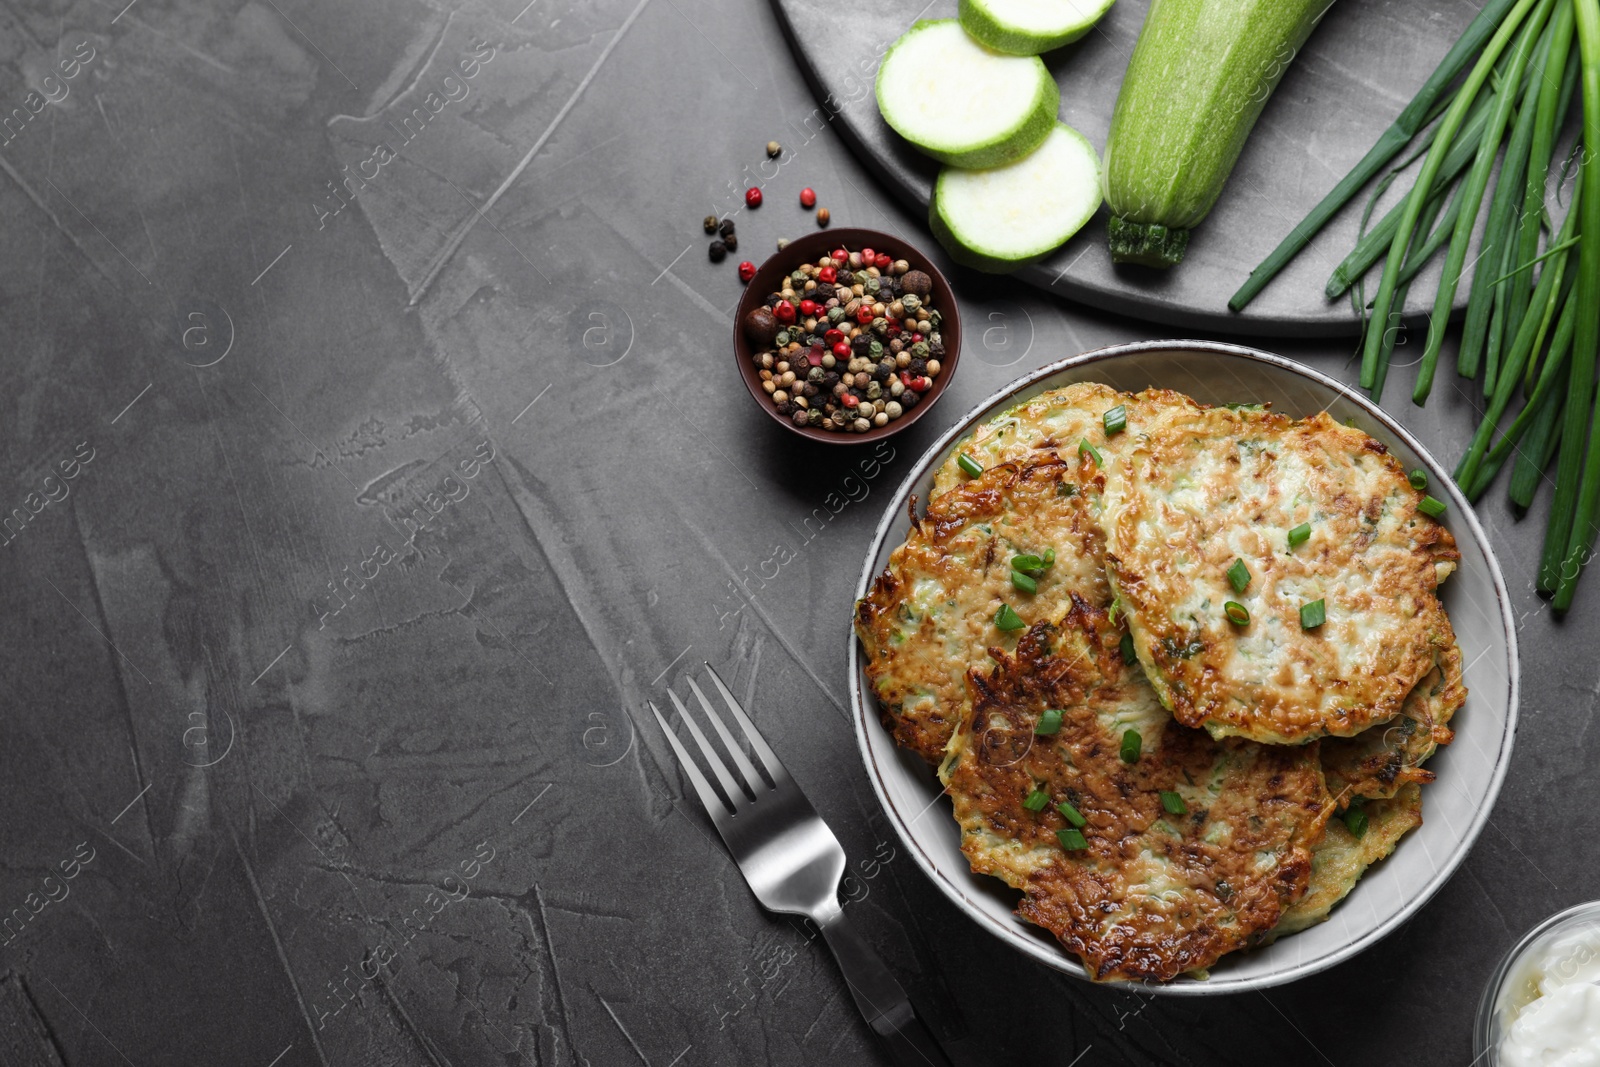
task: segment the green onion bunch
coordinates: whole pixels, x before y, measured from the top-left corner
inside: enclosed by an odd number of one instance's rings
[[[1360,382],[1375,398],[1381,396],[1411,282],[1438,253],[1445,256],[1412,397],[1420,406],[1430,393],[1456,294],[1466,286],[1466,314],[1455,365],[1459,376],[1480,381],[1485,402],[1482,420],[1454,475],[1467,497],[1476,501],[1511,459],[1510,498],[1525,509],[1553,460],[1555,487],[1538,577],[1539,588],[1566,610],[1600,524],[1600,429],[1595,426],[1597,351],[1600,347],[1600,166],[1592,163],[1591,148],[1600,149],[1600,0],[1489,0],[1413,99],[1356,166],[1254,271],[1229,303],[1236,312],[1246,306],[1343,206],[1375,179],[1357,245],[1336,268],[1325,289],[1331,299],[1348,293],[1364,322]],[[1420,159],[1416,180],[1400,202],[1369,227],[1375,203],[1403,169]],[[1580,137],[1569,153],[1558,149],[1574,108],[1581,117]],[[1363,281],[1374,266],[1379,269],[1376,293],[1368,305]]]

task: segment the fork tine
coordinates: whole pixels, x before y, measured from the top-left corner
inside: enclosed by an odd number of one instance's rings
[[[727,811],[727,805],[716,793],[700,771],[692,758],[673,732],[653,701],[646,701],[670,744],[680,764],[690,779],[707,813],[713,816],[714,822],[718,811]]]
[[[710,663],[704,663],[715,686],[740,725],[753,750],[774,783],[780,784],[789,778],[786,769]]]
[[[758,774],[754,767],[692,677],[687,682],[743,776],[752,795],[757,795],[767,789],[767,784]]]
[[[730,810],[736,811],[746,795],[735,782],[718,753],[714,749],[683,703],[673,691],[668,690],[668,696],[695,739],[704,757],[724,790]]]

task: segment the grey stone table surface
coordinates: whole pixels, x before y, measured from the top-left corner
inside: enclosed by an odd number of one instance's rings
[[[924,228],[851,157],[803,79],[769,7],[702,0],[375,0],[337,5],[291,0],[40,0],[0,7],[0,226],[5,415],[0,430],[3,729],[0,733],[0,1062],[24,1064],[777,1064],[882,1062],[829,957],[799,926],[759,910],[639,709],[705,659],[720,665],[849,851],[849,910],[924,1006],[960,1064],[1469,1063],[1472,1008],[1496,959],[1529,924],[1596,891],[1600,809],[1593,799],[1600,587],[1586,584],[1570,617],[1556,620],[1530,587],[1542,511],[1519,521],[1495,492],[1481,508],[1512,589],[1525,665],[1522,735],[1490,828],[1448,886],[1400,932],[1354,961],[1267,995],[1180,1001],[1082,984],[1016,957],[955,912],[898,850],[858,762],[844,704],[848,599],[881,505],[922,447],[980,397],[1049,358],[1173,331],[963,273],[953,275],[971,341],[946,400],[879,454],[797,444],[748,401],[728,360],[734,265],[707,263],[701,216],[732,213],[751,259],[811,224],[795,195],[810,184],[840,224],[876,226],[928,247]],[[1411,408],[1398,370],[1388,405],[1437,453],[1457,455],[1472,425],[1472,394],[1444,376],[1428,409]],[[1320,370],[1353,377],[1346,339],[1277,345]],[[764,183],[766,206],[743,211],[739,190]]]

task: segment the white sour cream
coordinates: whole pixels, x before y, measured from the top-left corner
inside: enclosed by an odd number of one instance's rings
[[[1600,923],[1588,923],[1540,946],[1518,962],[1501,995],[1504,1028],[1497,1054],[1500,1067],[1600,1067],[1600,984],[1600,939]]]

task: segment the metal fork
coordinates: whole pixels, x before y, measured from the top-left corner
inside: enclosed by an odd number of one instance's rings
[[[675,692],[667,693],[721,787],[721,795],[713,788],[653,702],[648,704],[709,815],[758,900],[770,911],[806,916],[816,924],[836,958],[858,1008],[872,1030],[882,1038],[895,1063],[904,1067],[950,1067],[947,1057],[916,1014],[907,995],[880,958],[845,918],[836,893],[847,861],[840,844],[709,663],[705,663],[710,678],[749,743],[763,774],[751,762],[692,677],[687,682],[743,780],[738,782]]]

